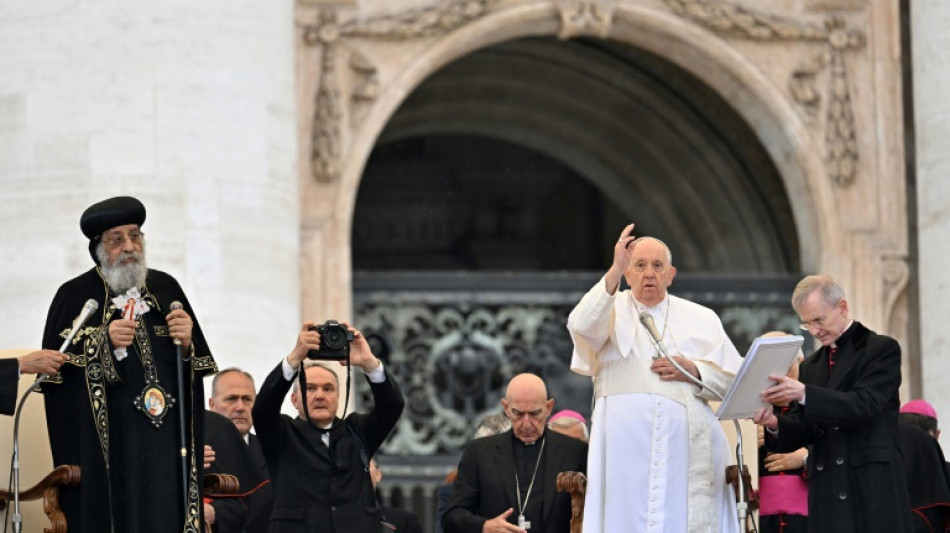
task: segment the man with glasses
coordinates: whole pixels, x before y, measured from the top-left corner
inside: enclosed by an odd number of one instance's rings
[[[97,266],[60,286],[50,306],[43,339],[44,348],[58,349],[87,299],[98,301],[98,309],[65,349],[68,359],[57,374],[42,385],[54,465],[71,464],[80,466],[83,478],[79,486],[60,489],[60,500],[70,531],[101,532],[198,532],[201,527],[200,477],[202,473],[203,423],[203,376],[216,371],[215,363],[186,296],[174,277],[146,266],[144,236],[141,230],[146,215],[143,203],[132,197],[115,197],[90,206],[80,217],[80,228],[89,240],[89,252]],[[179,387],[176,344],[184,357],[184,383]],[[186,435],[179,434],[179,417],[184,410]],[[171,309],[174,301],[182,303],[182,309]]]
[[[676,274],[671,252],[662,241],[649,237],[634,238],[632,223],[623,229],[613,251],[613,262],[605,276],[592,287],[570,314],[567,326],[574,343],[572,371],[594,377],[595,403],[592,418],[584,524],[584,533],[670,532],[739,532],[735,497],[724,477],[731,460],[726,436],[707,402],[718,398],[707,389],[696,385],[664,356],[664,352],[693,377],[700,379],[711,389],[724,395],[742,361],[714,311],[666,292]],[[652,318],[662,351],[640,319],[641,315]],[[621,277],[631,286],[629,291],[619,291]]]
[[[571,503],[569,493],[556,491],[557,474],[566,471],[586,471],[587,443],[545,428],[554,403],[547,395],[546,386],[540,377],[528,373],[515,376],[509,383],[501,403],[511,423],[511,429],[502,433],[472,440],[466,447],[459,464],[457,476],[442,524],[445,533],[480,533],[499,532],[522,533],[567,533],[570,527]]]
[[[769,376],[776,384],[763,391],[763,399],[772,404],[793,403],[793,409],[785,416],[776,416],[770,405],[758,412],[753,421],[767,428],[765,444],[771,451],[788,452],[806,445],[813,446],[807,462],[809,485],[808,496],[809,530],[818,531],[910,532],[908,498],[898,441],[899,388],[901,381],[901,348],[894,339],[874,332],[850,317],[848,304],[842,287],[828,275],[813,275],[800,281],[792,294],[792,305],[802,321],[801,327],[818,340],[822,346],[801,364],[799,381],[780,375]]]

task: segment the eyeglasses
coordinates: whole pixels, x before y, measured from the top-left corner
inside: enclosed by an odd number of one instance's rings
[[[115,248],[120,246],[128,239],[132,244],[137,245],[141,243],[145,234],[140,231],[134,230],[126,234],[120,232],[116,232],[103,236],[102,240],[108,248]]]
[[[828,318],[828,314],[838,309],[837,303],[833,308],[828,310],[825,314],[814,320],[800,323],[799,326],[801,330],[807,331],[811,332],[812,328],[816,328],[821,329],[824,325]]]
[[[815,320],[807,322],[803,322],[799,324],[799,329],[806,331],[811,331],[812,328],[815,327],[819,329],[822,327],[827,317],[823,316]]]

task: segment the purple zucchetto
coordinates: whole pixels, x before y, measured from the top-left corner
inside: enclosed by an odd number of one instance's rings
[[[932,418],[936,420],[937,416],[936,411],[930,403],[921,399],[916,399],[908,402],[901,407],[900,406],[899,412],[903,414],[916,414]]]

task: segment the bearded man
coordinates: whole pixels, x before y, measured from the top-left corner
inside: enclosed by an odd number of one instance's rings
[[[59,373],[42,385],[54,465],[69,464],[80,465],[82,480],[78,487],[61,488],[60,498],[70,532],[114,532],[159,533],[203,531],[199,495],[201,491],[203,428],[203,376],[216,371],[215,363],[189,303],[177,281],[169,275],[146,267],[142,226],[146,215],[143,203],[132,197],[116,197],[94,204],[83,213],[79,225],[89,241],[89,251],[97,266],[60,286],[50,306],[43,339],[44,348],[56,349],[61,345],[86,299],[97,300],[99,309],[80,330],[65,351],[69,358]],[[179,415],[185,409],[185,491],[181,477]],[[181,343],[185,383],[178,387],[176,343]],[[174,301],[182,303],[182,309],[171,310]]]

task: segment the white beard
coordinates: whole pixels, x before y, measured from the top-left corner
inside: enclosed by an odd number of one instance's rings
[[[143,244],[141,253],[137,252],[124,253],[117,257],[114,263],[110,263],[102,243],[96,249],[97,256],[100,261],[100,270],[104,279],[111,290],[119,294],[123,293],[132,288],[140,288],[144,287],[147,271]],[[135,262],[125,264],[121,262],[129,258],[136,258]]]

